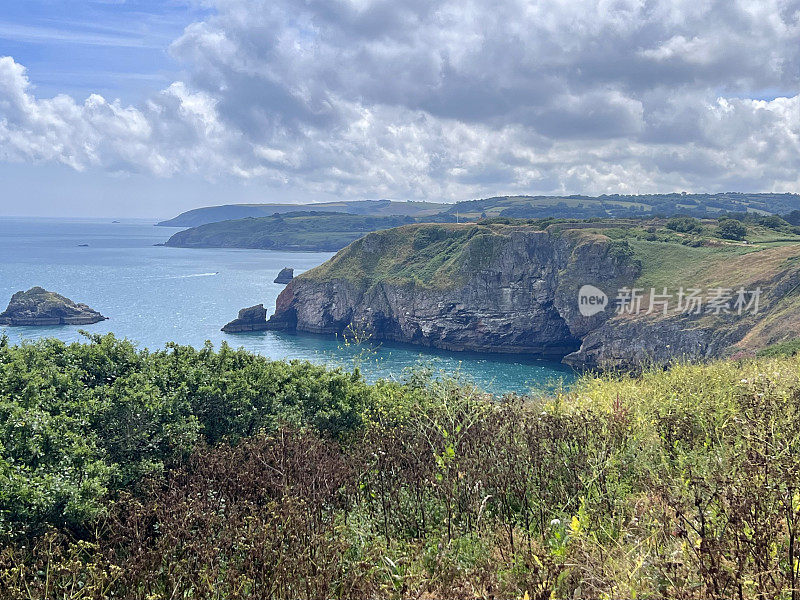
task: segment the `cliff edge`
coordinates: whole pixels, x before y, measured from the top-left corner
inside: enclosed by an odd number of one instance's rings
[[[674,232],[645,234],[640,222],[610,221],[546,224],[433,224],[413,225],[370,234],[348,246],[324,264],[295,278],[278,297],[275,314],[267,321],[266,329],[321,334],[340,334],[354,328],[377,340],[393,340],[442,349],[552,356],[578,368],[635,368],[649,363],[664,364],[677,359],[704,359],[755,349],[800,334],[800,300],[796,291],[800,283],[800,242],[724,242],[708,236],[695,240]],[[691,290],[700,291],[700,308],[686,311],[685,301]],[[714,289],[727,293],[727,305],[711,308]],[[624,303],[625,290],[633,290],[633,297]],[[604,306],[588,306],[593,296]]]

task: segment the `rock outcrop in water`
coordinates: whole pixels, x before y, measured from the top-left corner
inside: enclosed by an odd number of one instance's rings
[[[614,240],[602,233],[602,226],[618,228],[619,224],[575,223],[538,228],[532,225],[417,225],[371,234],[342,250],[330,261],[295,278],[278,297],[275,314],[267,321],[267,329],[337,335],[353,327],[378,340],[393,340],[445,349],[555,356],[576,367],[635,369],[649,363],[663,364],[678,358],[706,359],[741,349],[752,349],[800,334],[800,298],[794,291],[800,284],[800,244],[745,252],[740,245],[693,248],[677,243]],[[613,305],[617,290],[662,281],[669,285],[684,285],[683,276],[690,285],[765,288],[760,314],[692,314],[647,312],[648,294],[641,299],[645,310],[634,315],[617,314]],[[609,308],[588,316],[580,313],[577,294],[583,285],[593,285],[608,295]]]
[[[258,331],[262,331],[267,329],[266,310],[262,304],[242,309],[241,308],[236,319],[223,326],[222,331],[228,333],[236,333]]]
[[[85,304],[76,303],[65,297],[37,286],[27,291],[20,291],[14,294],[6,310],[0,314],[0,325],[23,326],[82,325],[92,324],[108,319]]]
[[[276,278],[275,277],[274,283],[279,284],[287,284],[292,281],[294,277],[293,272],[293,268],[286,267],[281,270]]]

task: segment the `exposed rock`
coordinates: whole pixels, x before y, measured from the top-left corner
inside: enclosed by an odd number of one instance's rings
[[[246,308],[240,310],[236,319],[223,326],[222,331],[228,333],[235,333],[267,330],[266,311],[262,303],[258,305]]]
[[[268,329],[330,334],[343,332],[350,326],[358,327],[376,339],[393,340],[446,349],[544,355],[561,357],[579,349],[582,337],[609,317],[605,312],[586,318],[577,311],[577,291],[583,283],[614,284],[636,279],[639,267],[635,262],[615,257],[606,239],[593,239],[587,236],[555,235],[529,228],[511,228],[496,240],[481,240],[485,236],[477,235],[465,243],[455,280],[443,286],[432,282],[431,286],[387,279],[366,283],[341,277],[319,279],[313,270],[294,279],[278,297],[275,314],[268,321]],[[392,252],[391,248],[383,248],[381,234],[371,234],[340,253],[333,261],[343,254]],[[486,243],[496,243],[491,260],[481,265],[480,255]]]
[[[693,271],[693,282],[711,288],[721,284],[764,288],[761,313],[751,314],[690,315],[685,313],[620,315],[613,308],[618,289],[635,286],[643,274],[641,261],[627,243],[615,241],[580,224],[573,229],[560,224],[541,230],[531,226],[419,225],[370,234],[340,252],[330,261],[295,278],[278,297],[275,314],[267,321],[267,329],[341,335],[352,327],[377,340],[392,340],[445,349],[540,355],[562,358],[564,362],[579,368],[635,369],[648,364],[664,364],[677,359],[708,359],[800,336],[800,246],[774,247],[751,253],[732,254],[722,263]],[[593,285],[608,294],[609,307],[590,316],[580,314],[577,291],[584,285]]]
[[[280,272],[276,278],[275,277],[274,283],[281,284],[287,284],[292,281],[293,277],[293,268],[285,267]]]
[[[91,324],[108,319],[85,304],[77,303],[65,297],[37,286],[27,291],[20,291],[14,294],[6,310],[0,314],[0,324],[15,326],[85,325]]]

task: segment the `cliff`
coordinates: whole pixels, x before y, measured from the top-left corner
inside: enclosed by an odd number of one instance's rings
[[[23,326],[76,325],[84,325],[96,323],[108,319],[85,304],[76,303],[69,299],[56,293],[48,291],[40,287],[34,287],[27,291],[19,291],[13,295],[6,310],[0,314],[0,325]]]
[[[177,232],[166,242],[165,246],[191,248],[243,248],[302,251],[337,251],[369,232],[398,226],[415,222],[410,216],[368,216],[340,213],[311,211],[276,214],[266,217],[229,220],[207,224]]]
[[[697,247],[685,245],[687,237],[671,232],[654,242],[635,226],[623,222],[585,223],[521,224],[414,225],[371,234],[347,247],[326,263],[295,278],[278,297],[275,314],[268,320],[267,329],[332,334],[355,328],[377,340],[395,340],[444,349],[528,354],[557,357],[576,367],[631,368],[650,362],[662,364],[678,358],[704,359],[739,351],[748,351],[800,334],[800,308],[795,289],[800,283],[800,243],[726,243],[708,238],[700,239]],[[669,310],[647,311],[652,290],[671,289],[674,302],[679,289],[700,288],[707,291],[717,286],[733,290],[763,288],[758,314],[731,311],[709,314],[705,308],[698,314]],[[608,306],[592,314],[582,314],[578,296],[582,286],[592,286],[608,298]],[[618,314],[614,305],[620,289],[639,288],[642,310],[634,314]]]

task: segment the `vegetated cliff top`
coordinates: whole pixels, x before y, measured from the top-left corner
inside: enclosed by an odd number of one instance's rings
[[[458,286],[471,271],[492,267],[503,245],[509,242],[513,234],[538,233],[554,237],[569,236],[579,243],[601,242],[614,245],[615,250],[641,262],[643,269],[638,283],[647,288],[667,285],[712,284],[724,274],[735,274],[737,281],[752,281],[779,271],[791,257],[800,257],[800,230],[782,222],[764,223],[755,218],[742,222],[745,232],[741,239],[728,239],[725,222],[714,219],[655,219],[525,220],[494,218],[466,224],[416,224],[369,234],[342,250],[328,262],[305,273],[300,278],[315,280],[343,279],[369,286],[380,281],[444,287]]]
[[[286,213],[302,211],[333,212],[369,216],[428,216],[436,214],[445,209],[446,205],[430,202],[397,202],[386,200],[366,200],[362,201],[347,201],[304,204],[281,204],[277,203],[257,204],[235,204],[197,208],[180,214],[173,218],[156,224],[160,226],[194,227],[209,223],[251,217],[264,217],[279,213]]]
[[[726,192],[714,194],[667,193],[661,194],[627,195],[612,194],[594,197],[579,195],[555,196],[500,196],[449,203],[378,200],[329,202],[312,204],[235,204],[197,208],[157,224],[164,226],[192,227],[212,222],[249,217],[267,216],[277,212],[310,211],[338,212],[377,216],[401,215],[439,221],[472,220],[487,217],[530,218],[567,218],[628,217],[685,214],[697,217],[712,217],[725,213],[785,214],[800,208],[800,194]]]
[[[369,232],[403,225],[415,221],[409,216],[371,216],[324,212],[300,211],[255,218],[251,217],[205,224],[176,233],[166,242],[166,246],[183,247],[198,247],[243,248],[308,251],[336,251]]]

